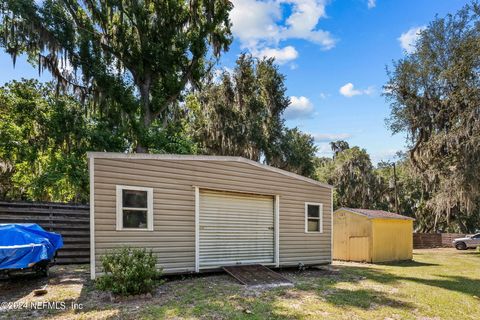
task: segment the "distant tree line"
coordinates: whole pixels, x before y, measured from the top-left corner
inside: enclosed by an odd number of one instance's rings
[[[407,154],[398,153],[394,162],[383,161],[374,166],[366,150],[355,146],[351,148],[346,141],[335,141],[330,144],[335,155],[331,158],[324,157],[316,159],[316,168],[315,179],[334,185],[334,209],[342,207],[377,209],[394,212],[415,218],[415,231],[420,232],[452,232],[471,233],[480,231],[480,215],[477,210],[470,213],[465,212],[449,217],[445,214],[438,214],[432,204],[437,198],[430,185],[424,179],[424,173],[420,172]]]
[[[383,161],[374,166],[367,151],[356,146],[350,147],[346,141],[335,141],[330,144],[335,155],[331,158],[316,158],[316,179],[334,185],[334,209],[342,207],[377,209],[394,212],[416,218],[415,229],[420,232],[447,231],[459,231],[456,223],[446,223],[446,221],[434,221],[434,215],[426,206],[428,195],[422,184],[421,178],[416,172],[408,156],[400,153],[396,155],[397,160],[390,162]],[[471,230],[475,230],[475,223],[467,225]]]

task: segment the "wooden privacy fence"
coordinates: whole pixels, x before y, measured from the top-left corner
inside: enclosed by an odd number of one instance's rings
[[[80,263],[89,263],[90,257],[90,238],[89,209],[88,205],[52,203],[9,202],[4,202],[0,201],[0,223],[36,223],[43,227],[46,231],[51,231],[61,234],[63,238],[64,247],[58,251],[57,263],[61,264]]]
[[[453,239],[458,238],[465,237],[465,234],[449,233],[431,233],[433,234],[425,233],[413,233],[413,247],[416,249],[425,248],[448,247],[453,247],[452,243]]]

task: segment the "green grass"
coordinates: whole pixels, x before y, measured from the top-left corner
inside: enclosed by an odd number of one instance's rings
[[[108,294],[96,290],[88,277],[87,269],[76,266],[56,266],[48,282],[48,294],[41,297],[33,297],[33,290],[42,286],[47,280],[29,279],[0,283],[0,296],[9,301],[72,301],[83,304],[85,308],[81,310],[24,310],[0,312],[0,319],[27,318],[32,316],[53,319],[257,319],[418,319],[426,320],[449,319],[480,319],[480,253],[474,250],[458,251],[451,249],[416,250],[413,261],[387,264],[333,263],[333,271],[309,270],[304,272],[281,271],[296,284],[294,288],[279,288],[271,290],[253,290],[244,287],[225,274],[194,276],[169,281],[158,288],[151,299],[133,299],[117,303],[110,301]]]
[[[446,249],[436,250],[421,250],[415,253],[414,261],[389,264],[377,264],[335,263],[333,267],[339,271],[332,274],[316,271],[301,273],[285,273],[296,282],[296,287],[257,292],[250,292],[222,277],[199,278],[172,289],[176,291],[173,298],[169,298],[160,305],[149,305],[138,315],[146,319],[171,318],[204,319],[336,319],[480,319],[480,259],[480,255],[473,251],[457,251]]]

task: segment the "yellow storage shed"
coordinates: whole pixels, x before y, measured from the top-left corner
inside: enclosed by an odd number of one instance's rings
[[[334,212],[333,219],[333,258],[339,260],[366,262],[372,262],[370,263],[406,260],[412,260],[413,242],[413,218],[385,211],[379,210],[356,209],[350,208],[340,208]]]

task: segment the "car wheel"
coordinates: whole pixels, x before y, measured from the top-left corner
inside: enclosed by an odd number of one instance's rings
[[[49,267],[48,262],[40,262],[33,267],[33,271],[34,270],[36,275],[40,277],[49,277]]]
[[[458,250],[466,250],[467,248],[466,244],[463,242],[459,242],[455,244],[455,248]]]

